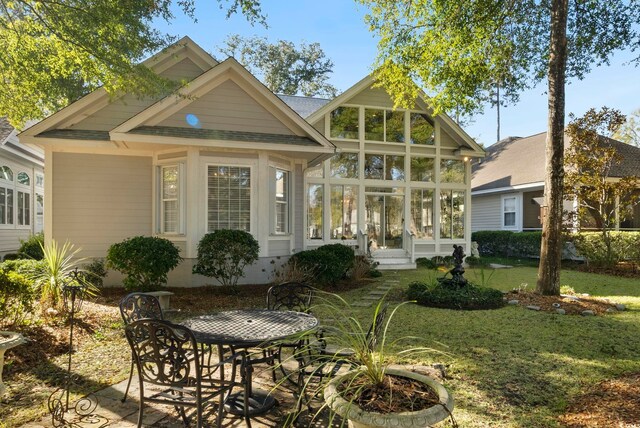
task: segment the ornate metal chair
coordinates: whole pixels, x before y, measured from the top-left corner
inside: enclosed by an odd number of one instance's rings
[[[150,319],[163,320],[164,316],[158,299],[154,296],[143,293],[130,293],[121,300],[119,306],[120,312],[125,326],[135,321],[142,319]],[[132,355],[131,364],[129,377],[126,389],[123,398],[120,400],[125,403],[132,379],[135,363],[133,353]]]
[[[137,368],[140,386],[138,428],[142,426],[144,407],[146,402],[173,405],[181,416],[186,426],[195,418],[197,428],[202,427],[206,418],[205,410],[210,405],[217,405],[217,426],[221,427],[225,411],[224,407],[226,400],[236,386],[245,388],[244,383],[236,382],[237,368],[246,369],[244,352],[235,353],[211,366],[202,367],[200,352],[193,333],[186,327],[162,320],[142,319],[128,324],[125,329],[126,336],[132,350]],[[194,409],[194,415],[187,416],[186,408]],[[249,416],[245,410],[244,419],[250,428]],[[229,367],[231,371],[227,377],[225,366]],[[248,409],[247,397],[243,408]],[[218,377],[210,375],[218,372]]]
[[[312,286],[298,282],[286,282],[271,286],[267,293],[267,310],[285,310],[309,313],[314,290]],[[291,343],[279,343],[277,349],[273,348],[269,348],[265,351],[265,358],[272,367],[272,376],[275,383],[276,379],[276,367],[280,367],[281,372],[286,379],[289,379],[289,375],[284,368],[282,360],[282,350],[285,348],[294,349],[300,346],[300,342],[293,342]],[[267,356],[271,356],[271,361]]]

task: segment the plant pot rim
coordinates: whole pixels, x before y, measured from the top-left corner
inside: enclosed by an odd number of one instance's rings
[[[26,342],[22,334],[16,332],[8,331],[0,331],[0,350],[6,350],[22,344]]]
[[[324,390],[324,395],[327,405],[336,413],[346,419],[365,425],[379,427],[393,426],[420,427],[429,426],[448,418],[454,407],[453,397],[441,383],[430,377],[407,370],[387,368],[385,373],[389,375],[408,378],[419,381],[429,386],[438,394],[440,404],[422,410],[410,412],[390,413],[386,414],[366,411],[355,404],[344,399],[339,393],[337,388],[346,378],[354,376],[358,373],[358,369],[337,376],[328,383]]]

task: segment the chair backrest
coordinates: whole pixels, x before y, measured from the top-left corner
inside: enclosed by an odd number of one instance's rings
[[[119,305],[120,311],[125,325],[141,319],[153,319],[160,320],[164,319],[161,307],[159,301],[155,296],[144,293],[130,293],[122,299]]]
[[[267,309],[272,310],[287,310],[303,312],[307,312],[310,307],[313,294],[313,288],[305,284],[297,282],[287,282],[273,286],[268,290],[267,299]]]
[[[169,387],[184,386],[193,386],[199,389],[200,381],[199,375],[200,371],[197,344],[193,333],[186,327],[174,324],[164,320],[150,319],[140,319],[125,326],[125,333],[132,350],[138,369],[141,381]]]
[[[371,325],[367,334],[367,345],[369,350],[373,351],[376,346],[384,327],[388,303],[384,303],[384,304],[380,309],[376,316],[373,324]]]

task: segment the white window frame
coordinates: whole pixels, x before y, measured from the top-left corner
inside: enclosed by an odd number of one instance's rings
[[[520,199],[519,195],[509,194],[511,195],[503,195],[501,198],[501,228],[504,230],[520,230]],[[514,225],[505,225],[505,214],[514,212]],[[509,199],[513,199],[515,203],[515,207],[514,211],[505,211],[505,206],[506,200],[511,200]]]
[[[14,171],[14,212],[13,216],[15,229],[31,229],[33,220],[33,208],[32,197],[33,193],[31,185],[32,181],[31,175],[27,172],[23,170]],[[27,176],[27,184],[22,184],[18,182],[18,177],[19,175]],[[19,206],[20,193],[22,196],[22,207]],[[22,216],[19,215],[21,211],[22,208]]]
[[[185,203],[185,170],[183,162],[164,163],[157,165],[157,183],[158,189],[157,194],[158,199],[157,230],[158,234],[168,236],[180,236],[185,234],[185,217],[184,213]],[[177,213],[178,217],[177,222],[177,231],[167,231],[164,229],[165,221],[165,215],[164,204],[166,200],[163,195],[164,183],[164,168],[177,168]]]
[[[227,167],[248,168],[250,172],[250,180],[249,193],[250,197],[249,212],[249,233],[255,237],[255,233],[257,225],[257,220],[255,217],[255,211],[256,196],[255,192],[256,186],[255,182],[258,178],[256,174],[257,165],[244,163],[224,162],[218,162],[208,161],[204,163],[203,173],[204,177],[204,196],[205,200],[204,207],[204,234],[213,232],[208,229],[209,217],[208,219],[209,208],[208,197],[209,193],[208,180],[208,173],[209,167]]]
[[[291,216],[290,212],[291,206],[290,202],[291,198],[291,171],[284,169],[275,167],[274,186],[274,190],[272,199],[274,216],[273,219],[272,231],[274,235],[289,235],[291,230],[290,223]],[[284,190],[285,194],[284,200],[278,201],[277,190],[278,173],[283,173],[286,178],[285,186]],[[282,204],[285,207],[284,211],[285,215],[284,224],[284,230],[278,231],[278,209]]]
[[[36,191],[34,201],[34,226],[33,224],[34,229],[34,233],[38,233],[44,231],[44,193],[40,191]],[[42,211],[40,214],[38,211],[39,207],[38,206],[38,197],[41,197],[43,201],[42,206]]]

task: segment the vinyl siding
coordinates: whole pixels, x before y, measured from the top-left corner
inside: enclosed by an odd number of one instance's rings
[[[108,131],[112,129],[136,115],[154,103],[157,100],[149,98],[138,99],[137,97],[130,95],[126,95],[113,101],[108,105],[70,127],[72,129],[91,130]]]
[[[472,232],[484,230],[501,230],[501,198],[499,194],[493,195],[472,196]]]
[[[380,88],[370,88],[362,91],[350,99],[345,101],[345,104],[358,104],[366,106],[377,106],[382,107],[393,108],[393,103],[390,97],[384,89]]]
[[[15,252],[19,249],[20,245],[20,239],[27,239],[30,235],[32,233],[30,229],[0,229],[0,255],[7,253],[11,253]]]
[[[458,149],[460,146],[448,133],[443,130],[441,132],[441,139],[440,146],[443,148],[447,148]]]
[[[126,238],[138,235],[150,235],[152,231],[152,166],[151,157],[53,153],[53,226],[52,237],[59,242],[68,241],[83,249],[82,257],[104,257],[109,246]]]
[[[268,256],[272,257],[277,256],[289,256],[291,253],[290,246],[291,248],[291,243],[290,239],[269,239],[268,244],[269,248],[269,252]]]
[[[203,129],[211,129],[293,135],[292,131],[284,125],[235,83],[229,80],[215,88],[211,91],[161,122],[159,126],[186,127],[185,115],[192,114],[197,116]]]
[[[168,69],[161,73],[161,76],[175,81],[186,80],[192,80],[203,73],[203,70],[192,61],[188,58],[184,58]]]

